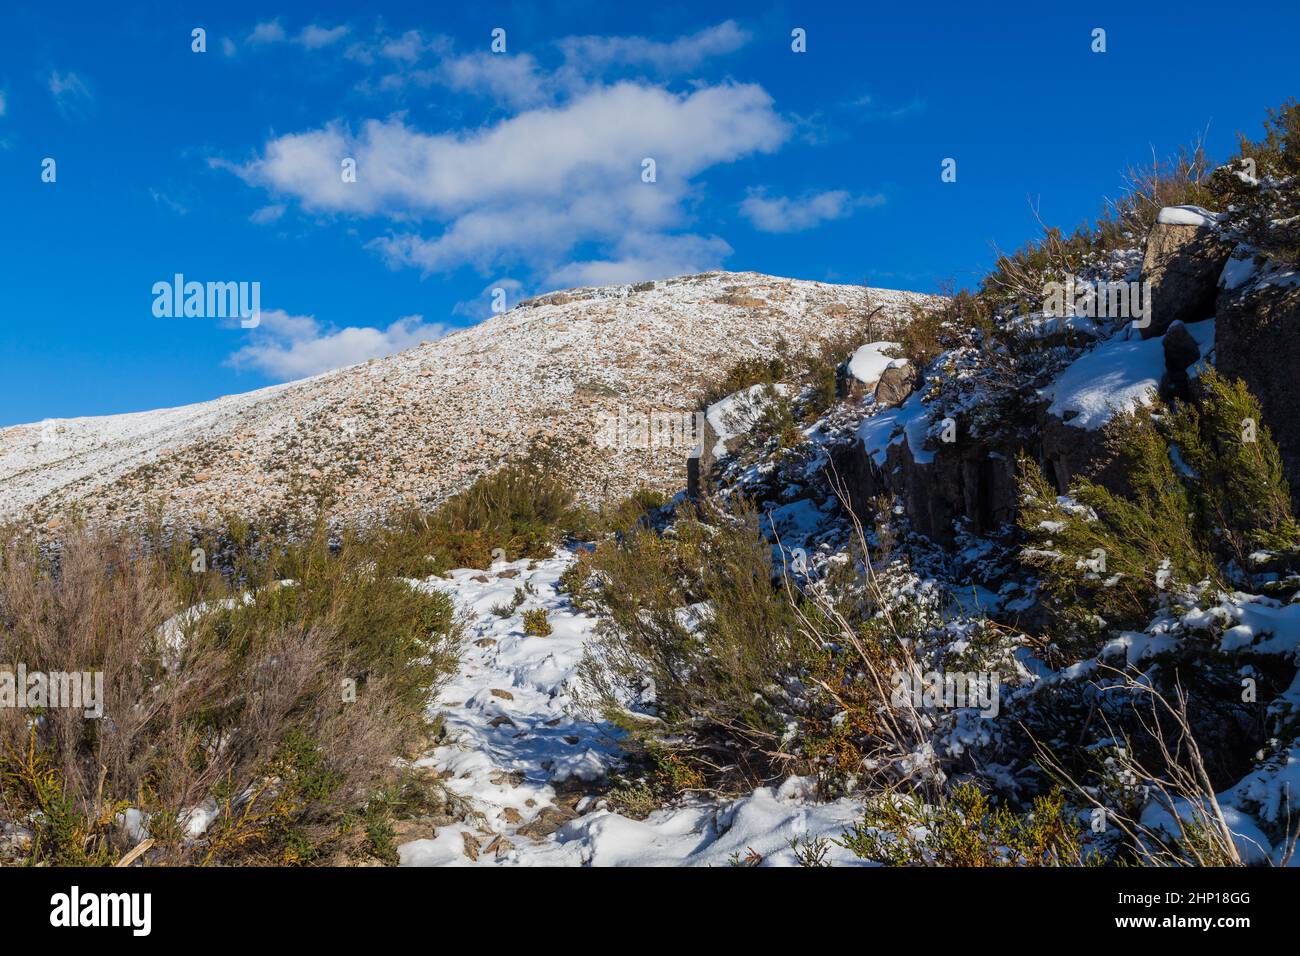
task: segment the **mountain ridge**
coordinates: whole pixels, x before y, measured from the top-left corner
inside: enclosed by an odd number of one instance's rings
[[[166,524],[206,526],[228,511],[256,519],[302,516],[324,500],[331,520],[364,522],[404,505],[432,506],[537,440],[560,445],[581,499],[593,502],[619,497],[643,485],[672,490],[683,484],[689,447],[598,448],[596,438],[603,416],[657,412],[691,414],[699,387],[742,357],[767,355],[782,341],[797,349],[845,330],[877,305],[887,321],[899,321],[923,294],[742,273],[713,272],[642,283],[571,289],[536,297],[486,321],[400,353],[249,392],[166,409],[39,422],[0,429],[0,519],[57,528],[69,508],[79,510],[90,523],[124,524],[158,512]]]

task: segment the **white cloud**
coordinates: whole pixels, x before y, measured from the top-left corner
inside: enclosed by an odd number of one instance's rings
[[[284,214],[286,207],[282,204],[272,204],[260,208],[249,216],[249,221],[255,224],[261,225],[268,224],[278,221]]]
[[[50,74],[48,80],[48,88],[55,101],[56,107],[63,116],[79,113],[92,99],[89,89],[76,73],[70,71],[64,74],[54,69]]]
[[[775,113],[771,98],[757,85],[725,84],[698,88],[686,95],[627,82],[590,90],[559,107],[529,111],[482,129],[432,135],[408,127],[401,118],[368,121],[355,136],[340,124],[270,140],[257,160],[234,170],[248,182],[297,199],[314,211],[386,216],[403,224],[423,217],[443,224],[435,238],[405,230],[371,243],[394,265],[411,265],[430,273],[470,263],[485,271],[517,260],[548,272],[560,268],[567,253],[580,243],[616,244],[625,235],[661,236],[684,225],[684,206],[694,176],[711,167],[749,154],[775,150],[788,136],[787,124]],[[343,183],[339,163],[345,156],[357,159],[357,182]],[[664,261],[642,249],[607,261],[627,263]],[[642,161],[646,156],[657,160],[657,183],[641,182]]]
[[[846,105],[858,119],[868,120],[875,119],[895,120],[907,118],[925,111],[926,105],[925,101],[915,96],[905,103],[895,106],[883,106],[875,102],[871,95],[864,95]]]
[[[328,28],[315,24],[307,24],[295,37],[290,37],[279,18],[273,20],[257,23],[244,40],[247,44],[254,47],[266,47],[283,43],[293,43],[307,50],[319,50],[330,46],[338,42],[350,32],[350,27],[343,25]],[[222,51],[229,58],[237,53],[237,44],[228,38],[222,38]]]
[[[769,197],[761,190],[753,190],[740,206],[741,212],[760,231],[778,233],[804,231],[825,222],[846,217],[858,206],[875,207],[883,204],[886,200],[883,194],[855,197],[845,190],[835,190],[806,195],[796,199],[785,197]]]
[[[483,93],[513,108],[527,108],[547,102],[551,99],[548,83],[539,70],[537,62],[531,54],[514,55],[496,54],[480,51],[475,53],[445,59],[436,71],[427,71],[428,77],[438,79],[451,90],[464,93]]]
[[[750,35],[731,19],[691,35],[664,42],[641,37],[615,37],[593,36],[570,37],[560,41],[566,60],[575,67],[591,72],[598,72],[612,65],[643,66],[665,73],[691,70],[709,58],[737,51],[749,41]]]
[[[262,45],[276,43],[285,41],[287,37],[285,30],[278,19],[270,21],[258,23],[248,35],[247,42],[253,45]]]
[[[311,316],[295,316],[280,310],[266,310],[261,313],[261,324],[251,332],[252,341],[231,355],[228,362],[235,367],[255,369],[274,379],[289,380],[307,377],[329,370],[392,354],[445,335],[448,330],[444,325],[424,323],[421,315],[401,317],[384,329],[350,326],[344,328],[324,327]]]
[[[379,51],[383,56],[396,61],[408,63],[416,62],[427,50],[432,49],[432,44],[424,38],[419,30],[408,30],[399,37],[386,39],[379,45]]]
[[[342,25],[331,28],[325,28],[315,24],[310,24],[303,29],[297,38],[297,42],[307,49],[319,49],[330,45],[342,39],[350,30],[347,26]]]

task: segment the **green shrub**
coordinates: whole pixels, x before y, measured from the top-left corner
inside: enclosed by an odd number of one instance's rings
[[[389,555],[389,562],[413,577],[423,577],[457,567],[488,567],[499,548],[508,560],[549,557],[566,532],[579,521],[572,492],[558,474],[558,468],[552,458],[535,451],[530,457],[507,464],[446,501],[433,513],[410,511],[396,517],[372,535],[374,548]]]
[[[524,612],[523,619],[524,633],[529,636],[546,637],[552,633],[553,629],[549,621],[547,611],[543,608],[536,608]]]
[[[747,357],[738,360],[721,376],[703,390],[698,403],[700,407],[707,407],[736,392],[761,384],[773,384],[781,381],[788,375],[789,367],[783,353],[769,358]]]
[[[1022,458],[1020,525],[1031,544],[1024,557],[1044,575],[1044,586],[1063,633],[1085,640],[1079,651],[1090,645],[1103,627],[1140,628],[1147,624],[1163,593],[1173,593],[1204,581],[1226,588],[1229,561],[1238,574],[1249,571],[1249,554],[1259,548],[1293,552],[1300,537],[1290,510],[1290,499],[1275,442],[1260,422],[1260,406],[1240,382],[1229,383],[1209,368],[1200,377],[1204,399],[1199,403],[1181,403],[1172,410],[1156,406],[1116,417],[1107,427],[1121,459],[1127,488],[1117,492],[1083,478],[1070,489],[1070,500],[1060,501],[1034,462]]]
[[[526,595],[523,589],[516,587],[511,602],[496,605],[491,608],[491,612],[496,616],[500,618],[508,618],[526,601]]]
[[[661,491],[649,488],[639,488],[625,498],[615,502],[607,502],[595,507],[581,510],[572,530],[579,540],[593,541],[610,534],[624,533],[632,528],[652,520],[671,500],[670,496]]]
[[[630,731],[629,747],[649,747],[687,772],[680,779],[694,784],[699,776],[764,778],[771,774],[770,755],[781,748],[783,712],[790,704],[781,683],[800,673],[811,650],[796,636],[796,619],[786,593],[773,586],[769,547],[759,532],[757,514],[750,508],[731,518],[716,516],[714,525],[689,515],[678,520],[671,536],[640,528],[617,540],[602,542],[588,562],[597,579],[597,601],[603,616],[596,643],[582,668],[597,705],[609,719]],[[657,723],[653,729],[628,714],[619,703],[627,691],[654,684]],[[708,608],[694,625],[686,621],[681,610],[693,604]]]
[[[1230,163],[1215,172],[1210,180],[1217,206],[1225,211],[1225,225],[1235,238],[1278,261],[1293,266],[1300,265],[1300,105],[1293,97],[1277,109],[1270,109],[1264,124],[1265,134],[1261,140],[1253,140],[1240,133],[1238,154]],[[1247,159],[1253,161],[1254,181],[1250,179]]]
[[[1035,799],[1031,810],[1020,815],[1005,807],[992,807],[985,793],[968,782],[954,786],[948,795],[929,805],[918,797],[887,795],[870,803],[862,816],[838,842],[859,858],[890,865],[984,867],[1017,866],[1074,866],[1100,863],[1099,856],[1084,851],[1082,829],[1073,818],[1059,789]]]

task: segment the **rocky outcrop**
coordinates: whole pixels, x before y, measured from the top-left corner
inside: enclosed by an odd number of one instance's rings
[[[887,448],[881,465],[857,442],[837,453],[835,468],[845,482],[854,511],[867,515],[880,494],[899,497],[914,530],[940,543],[951,543],[958,519],[964,519],[975,533],[985,533],[1014,518],[1016,504],[1015,449],[990,447],[979,443],[942,445],[931,454],[916,456],[905,438]]]
[[[1170,327],[1163,338],[1163,349],[1166,369],[1164,391],[1168,394],[1184,399],[1190,398],[1187,370],[1200,359],[1200,347],[1182,322],[1177,322]]]
[[[977,532],[988,531],[1014,518],[1017,508],[1016,458],[1022,452],[1035,459],[1061,494],[1082,477],[1120,494],[1126,490],[1127,480],[1112,431],[1106,426],[1110,413],[1100,403],[1133,404],[1156,385],[1165,396],[1189,397],[1189,369],[1207,353],[1210,326],[1186,327],[1215,317],[1218,280],[1231,250],[1219,232],[1216,214],[1193,207],[1175,207],[1163,210],[1148,239],[1141,276],[1149,284],[1149,325],[1141,330],[1141,339],[1162,338],[1145,346],[1124,331],[1078,360],[1068,381],[1064,371],[1057,381],[1070,397],[1065,402],[1049,388],[1042,393],[1048,400],[1022,411],[997,434],[922,450],[909,446],[919,433],[913,427],[874,454],[860,442],[843,452],[837,466],[849,479],[854,506],[863,507],[883,493],[898,497],[910,518],[913,529],[941,543],[951,542],[959,521]],[[1300,362],[1300,339],[1272,342],[1297,326],[1296,295],[1268,300],[1262,323],[1238,321],[1242,369],[1233,372],[1249,379],[1278,422],[1273,426],[1291,461],[1300,466],[1300,420],[1281,421],[1287,394],[1294,395],[1293,370]],[[906,399],[917,385],[910,371],[890,369],[899,378],[897,396],[886,388],[893,405]],[[1240,307],[1254,316],[1261,306],[1252,301]],[[1267,360],[1248,358],[1266,350]],[[876,396],[882,398],[883,377]]]
[[[1062,494],[1081,476],[1116,492],[1122,492],[1127,484],[1113,438],[1106,429],[1078,429],[1047,410],[1047,402],[1033,410],[1037,425],[1034,433],[1014,441],[978,440],[939,446],[918,456],[905,437],[885,448],[883,463],[878,463],[860,441],[839,451],[834,468],[846,483],[853,509],[864,515],[880,495],[897,496],[906,511],[913,529],[939,543],[952,543],[959,519],[974,533],[987,533],[1014,519],[1018,508],[1017,459],[1022,452],[1034,460]]]
[[[1039,411],[1039,444],[1028,452],[1035,456],[1047,477],[1052,481],[1059,493],[1065,493],[1072,483],[1083,477],[1116,492],[1122,491],[1126,485],[1123,470],[1117,459],[1117,450],[1107,429],[1084,429],[1071,426],[1069,422],[1049,412],[1044,405]]]
[[[1296,413],[1300,388],[1300,270],[1286,271],[1265,263],[1250,279],[1233,288],[1224,288],[1217,297],[1216,368],[1229,379],[1241,379],[1262,404],[1263,421],[1279,446],[1285,473],[1291,485],[1293,499],[1300,499],[1300,417]]]
[[[707,491],[709,480],[716,463],[714,449],[720,437],[706,415],[698,415],[695,420],[698,424],[700,444],[693,450],[687,460],[687,496],[693,499],[698,499]]]
[[[920,385],[920,376],[916,367],[909,362],[901,365],[892,365],[883,372],[875,387],[875,402],[886,407],[894,407],[902,404]]]
[[[1148,236],[1141,272],[1142,281],[1150,283],[1147,305],[1151,322],[1141,331],[1144,338],[1162,335],[1176,320],[1188,323],[1213,317],[1218,279],[1232,247],[1222,239],[1210,213],[1186,211],[1182,206],[1170,210],[1162,210],[1161,217]]]

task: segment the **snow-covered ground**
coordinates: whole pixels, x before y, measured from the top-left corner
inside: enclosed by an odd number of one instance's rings
[[[612,416],[694,413],[698,382],[715,378],[740,358],[769,356],[781,341],[798,350],[849,329],[868,299],[866,288],[739,273],[717,272],[638,284],[575,289],[531,300],[473,326],[402,352],[260,391],[172,409],[89,418],[60,419],[0,428],[0,520],[57,522],[63,509],[74,504],[90,524],[121,524],[147,516],[155,506],[175,525],[209,525],[231,510],[250,520],[279,518],[314,508],[326,490],[335,521],[357,524],[412,504],[433,506],[545,435],[567,448],[572,482],[584,501],[617,500],[643,486],[673,489],[683,480],[691,442],[656,442],[652,448],[601,448],[590,440],[598,423]],[[923,295],[872,288],[869,300],[900,322]]]
[[[464,569],[418,583],[421,588],[445,590],[471,618],[459,673],[430,707],[444,716],[448,742],[419,762],[446,775],[445,785],[468,802],[471,813],[461,822],[439,828],[432,838],[408,842],[398,848],[403,865],[721,865],[756,854],[767,864],[796,863],[790,840],[839,836],[862,810],[854,800],[815,803],[806,782],[795,778],[737,800],[700,799],[655,811],[641,821],[610,811],[599,796],[599,782],[618,759],[613,728],[580,712],[575,701],[577,668],[597,620],[575,609],[556,585],[574,555],[562,551],[550,560],[496,563],[487,571]],[[544,608],[553,631],[546,637],[525,635],[523,614]],[[840,864],[854,861],[848,852],[832,844],[826,859]],[[517,588],[525,599],[514,608]]]

